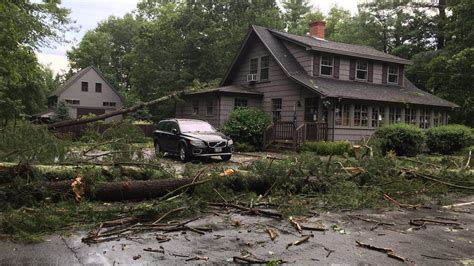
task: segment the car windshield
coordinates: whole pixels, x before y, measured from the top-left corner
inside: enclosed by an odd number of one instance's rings
[[[182,133],[202,132],[216,132],[216,131],[209,123],[202,121],[180,121],[179,123],[180,129]]]

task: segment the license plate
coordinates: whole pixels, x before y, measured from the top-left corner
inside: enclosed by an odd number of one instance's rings
[[[214,149],[216,153],[217,152],[222,152],[222,148],[220,147]]]

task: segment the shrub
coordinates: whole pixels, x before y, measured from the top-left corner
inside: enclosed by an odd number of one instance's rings
[[[126,121],[115,123],[115,124],[103,132],[102,137],[105,140],[120,139],[127,143],[132,143],[147,142],[143,131],[137,126]]]
[[[256,147],[250,144],[246,143],[235,143],[234,148],[236,151],[241,152],[254,152],[256,151]]]
[[[229,117],[222,128],[224,133],[232,138],[235,142],[240,143],[246,143],[260,148],[263,144],[263,134],[265,129],[270,123],[270,119],[267,114],[262,111],[255,108],[244,107],[236,109],[230,113]]]
[[[422,148],[424,141],[424,135],[422,130],[413,125],[410,125],[401,123],[399,124],[392,124],[386,125],[376,130],[375,135],[380,141],[380,147],[384,155],[385,154],[390,151],[394,151],[397,155],[408,156],[414,156],[419,153]]]
[[[307,142],[302,145],[301,150],[304,151],[313,152],[319,155],[342,155],[345,153],[349,153],[351,146],[350,142],[346,141],[339,141],[329,142],[321,141],[319,142]]]
[[[431,128],[426,131],[426,135],[427,139],[426,142],[427,146],[431,152],[443,154],[451,154],[473,144],[474,140],[473,132],[471,128],[461,125],[445,125],[447,126],[442,126]]]

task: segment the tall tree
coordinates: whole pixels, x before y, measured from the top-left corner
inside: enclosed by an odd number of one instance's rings
[[[1,1],[0,6],[0,58],[0,118],[3,125],[17,118],[23,113],[31,114],[42,109],[47,89],[46,83],[43,77],[44,71],[38,62],[34,52],[39,46],[46,46],[55,41],[64,41],[64,32],[68,29],[71,22],[68,16],[69,10],[59,7],[59,0],[34,3],[27,1]]]
[[[286,28],[288,32],[292,33],[301,34],[301,27],[304,23],[304,19],[307,14],[311,12],[311,7],[307,0],[283,0],[284,19],[286,23]],[[307,31],[307,26],[305,30]]]

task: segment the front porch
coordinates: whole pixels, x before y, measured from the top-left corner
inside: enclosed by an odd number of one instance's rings
[[[263,148],[266,149],[273,144],[279,143],[292,145],[293,148],[295,148],[307,141],[328,141],[328,127],[327,123],[323,122],[304,122],[300,125],[296,127],[293,122],[285,122],[279,121],[271,124],[265,129],[263,141]]]

